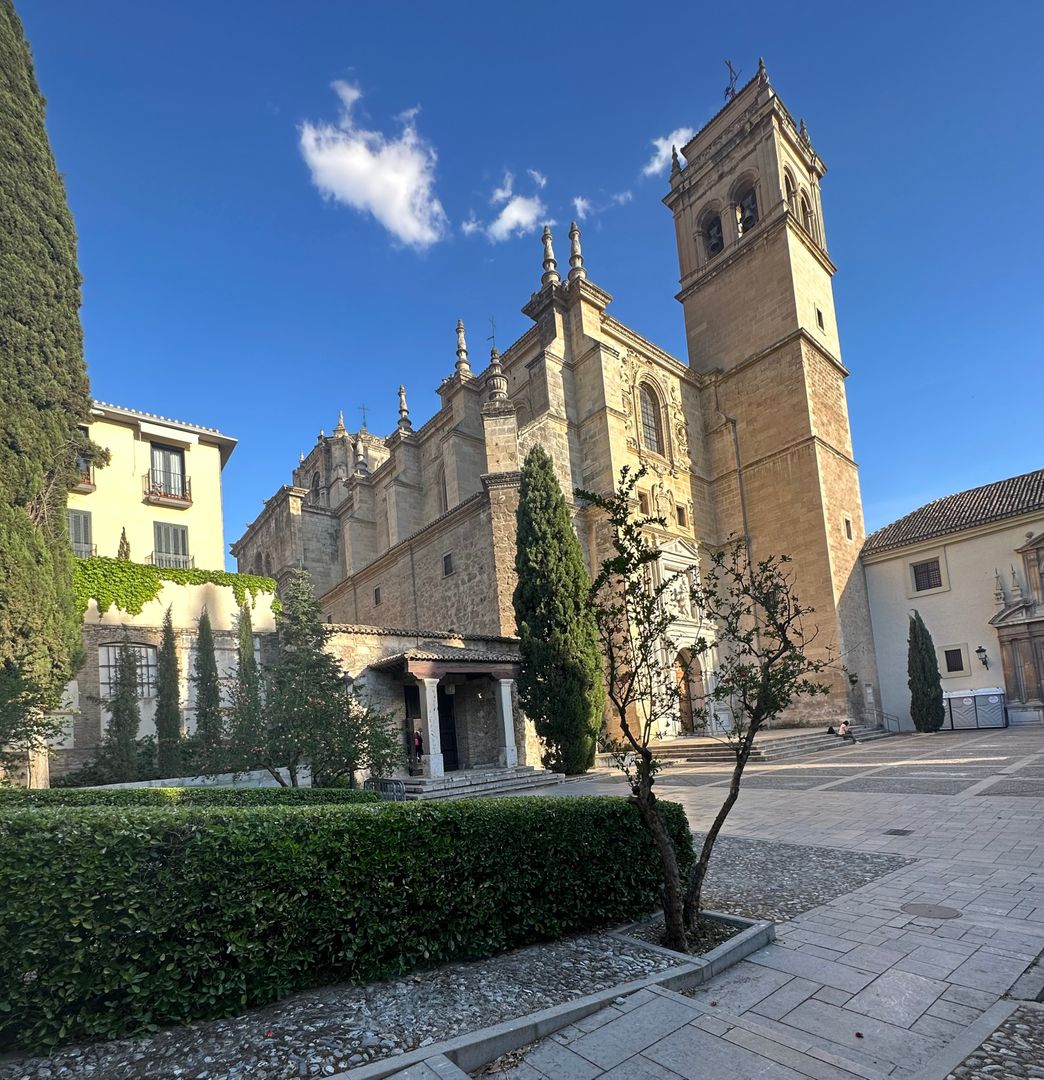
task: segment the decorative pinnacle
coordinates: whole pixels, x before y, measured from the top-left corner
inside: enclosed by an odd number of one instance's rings
[[[406,391],[404,385],[400,385],[398,393],[399,401],[399,411],[398,430],[403,433],[412,431],[412,425],[410,420],[406,397]]]
[[[560,283],[560,277],[557,271],[557,262],[554,255],[550,225],[544,225],[542,240],[544,251],[543,272],[541,279],[541,286]]]
[[[344,423],[343,410],[339,410],[337,424],[333,430],[333,434],[338,435],[342,435],[347,433],[347,431]]]
[[[679,155],[676,146],[672,145],[672,160],[671,175],[673,176],[681,172],[681,164]]]
[[[766,66],[763,57],[759,58],[757,74],[759,81],[767,84],[769,81]]]
[[[581,234],[576,222],[572,222],[569,233],[570,245],[570,256],[569,260],[570,270],[568,276],[570,281],[587,277],[581,249]]]
[[[504,375],[498,351],[495,346],[491,349],[489,371],[487,382],[489,389],[489,401],[494,402],[507,400],[507,392],[508,380]]]
[[[472,374],[469,363],[467,346],[465,334],[465,328],[462,320],[458,320],[456,330],[457,342],[455,370],[461,377],[470,377]]]
[[[367,475],[369,471],[364,455],[362,439],[363,428],[356,436],[354,447],[354,470],[356,474],[363,475]]]
[[[305,456],[303,452],[299,452],[299,465],[303,465],[305,461]]]

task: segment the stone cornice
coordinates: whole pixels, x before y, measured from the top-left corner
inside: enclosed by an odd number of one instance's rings
[[[297,487],[290,485],[282,485],[272,496],[265,500],[263,509],[257,517],[247,525],[242,535],[230,544],[230,552],[234,557],[238,557],[238,550],[265,521],[275,512],[277,507],[289,501],[291,496],[296,497],[303,502],[310,489]]]

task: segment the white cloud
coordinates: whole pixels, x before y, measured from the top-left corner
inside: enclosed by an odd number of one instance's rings
[[[401,114],[402,131],[396,137],[358,127],[351,110],[363,95],[360,87],[338,80],[331,85],[342,103],[342,113],[336,124],[304,122],[300,128],[300,150],[311,172],[312,181],[324,196],[374,216],[396,239],[409,246],[423,250],[445,237],[448,224],[444,209],[435,192],[436,150],[415,130],[416,107]]]
[[[482,225],[477,219],[474,212],[470,212],[468,217],[461,225],[461,230],[466,236],[470,236],[482,229]]]
[[[624,205],[632,200],[632,194],[629,190],[609,195],[606,202],[596,204],[586,197],[580,196],[574,197],[572,201],[577,220],[583,220],[587,218],[596,216],[615,206]]]
[[[691,128],[684,127],[676,129],[665,136],[651,140],[656,150],[642,169],[642,175],[651,176],[663,172],[671,160],[671,154],[672,146],[680,147],[687,143],[695,133]]]
[[[496,218],[486,229],[486,234],[492,242],[499,242],[534,231],[537,227],[545,223],[552,224],[547,217],[547,208],[538,196],[528,197],[514,194],[505,204]]]
[[[504,178],[502,185],[494,190],[490,198],[491,204],[495,205],[502,202],[506,202],[512,197],[514,177],[510,171],[505,171]]]
[[[527,169],[527,173],[537,186],[539,190],[545,188],[547,183],[547,178],[545,175],[534,169]]]

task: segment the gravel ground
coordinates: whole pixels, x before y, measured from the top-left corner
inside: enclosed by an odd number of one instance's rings
[[[169,1080],[285,1080],[326,1075],[514,1018],[674,966],[671,957],[603,935],[591,935],[528,948],[479,962],[451,965],[391,982],[364,986],[337,986],[300,994],[242,1016],[167,1029],[153,1036],[67,1048],[51,1056],[0,1060],[0,1080]]]
[[[1008,1080],[1012,1078],[1044,1078],[1044,1008],[1037,1006],[1021,1006],[989,1038],[948,1076],[947,1080]]]
[[[701,902],[702,908],[780,922],[852,891],[880,877],[910,864],[913,860],[898,856],[753,840],[724,836],[716,841]],[[697,845],[703,837],[696,835]]]
[[[885,794],[955,795],[986,778],[949,779],[922,777],[881,777],[856,778],[831,790],[837,793],[854,792],[865,792]]]

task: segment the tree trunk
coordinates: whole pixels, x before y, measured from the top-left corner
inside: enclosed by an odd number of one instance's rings
[[[714,845],[721,830],[738,797],[742,775],[748,760],[753,740],[759,727],[752,725],[738,751],[728,793],[717,813],[705,837],[697,860],[691,872],[684,899],[683,925],[690,930],[695,929],[698,923],[702,890]]]
[[[683,893],[676,851],[658,810],[656,798],[651,791],[641,791],[634,799],[643,823],[652,836],[660,856],[664,874],[664,884],[662,898],[665,926],[665,946],[680,952],[689,952],[683,915]]]

